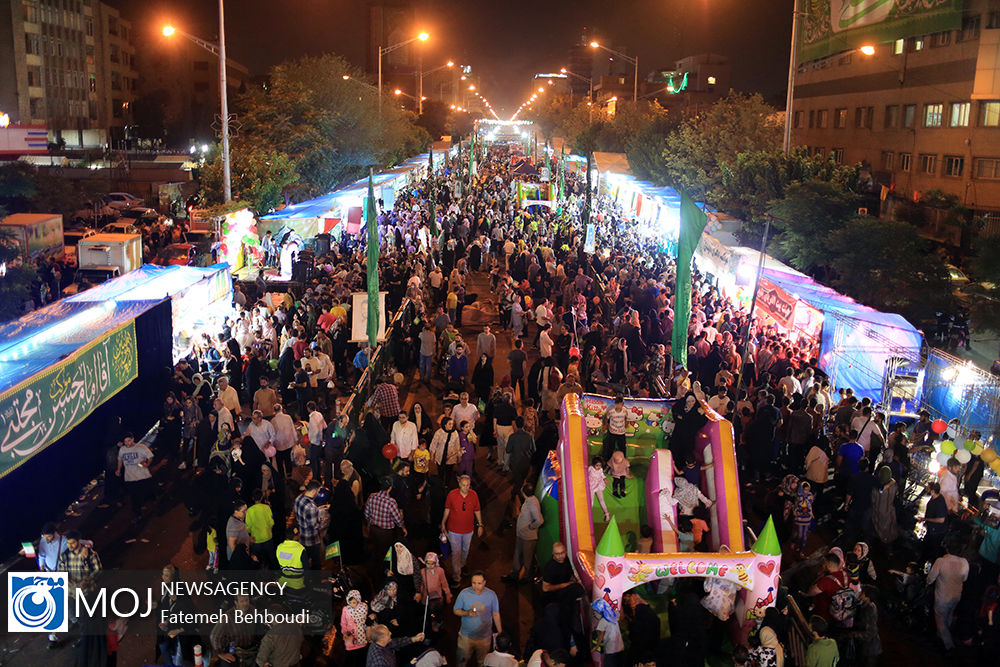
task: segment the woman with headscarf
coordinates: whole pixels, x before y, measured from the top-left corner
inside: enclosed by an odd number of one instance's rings
[[[369,613],[369,618],[378,624],[382,624],[390,627],[390,629],[399,630],[399,616],[398,585],[396,581],[391,580],[386,582],[382,590],[376,595],[371,604],[371,613]]]
[[[609,602],[602,598],[595,601],[591,606],[597,616],[594,628],[595,635],[594,642],[602,654],[602,664],[608,667],[618,667],[624,665],[624,645],[619,624],[619,615]]]
[[[476,397],[480,400],[485,401],[489,399],[491,389],[494,383],[494,371],[492,363],[485,353],[480,355],[479,360],[473,370],[472,377],[472,382]]]
[[[362,599],[359,590],[350,590],[347,595],[346,602],[341,614],[341,633],[344,639],[345,647],[345,654],[343,664],[347,667],[362,667],[366,661],[368,638],[367,634],[368,606]]]
[[[204,378],[201,373],[196,373],[191,377],[194,384],[191,394],[199,407],[203,415],[206,415],[213,410],[213,401],[214,397],[212,383]]]
[[[329,512],[328,543],[340,541],[343,561],[348,565],[355,565],[364,562],[363,511],[356,501],[351,487],[356,478],[360,484],[360,477],[348,460],[348,474],[337,480],[333,488]],[[346,472],[342,466],[341,473]]]
[[[182,427],[182,407],[175,395],[171,390],[166,396],[162,411],[160,433],[157,437],[157,450],[163,452],[166,458],[173,459],[178,456],[180,450]]]
[[[772,628],[766,626],[761,628],[758,637],[760,644],[750,650],[749,655],[750,658],[749,663],[755,665],[755,667],[783,667],[784,663],[784,652],[775,632]]]
[[[450,486],[451,474],[455,464],[459,461],[462,453],[460,437],[455,426],[454,419],[450,417],[444,417],[441,423],[441,427],[435,432],[429,448],[433,459],[437,465],[439,475],[442,479],[446,487]]]
[[[674,461],[685,461],[690,457],[694,457],[695,442],[698,431],[708,422],[702,408],[693,392],[688,392],[683,399],[675,403],[671,410],[674,424],[674,429],[670,439],[669,448],[673,456]]]
[[[885,544],[891,544],[898,536],[898,530],[895,503],[897,492],[897,485],[888,466],[883,465],[877,470],[877,486],[872,492],[871,517],[872,525],[875,535]]]

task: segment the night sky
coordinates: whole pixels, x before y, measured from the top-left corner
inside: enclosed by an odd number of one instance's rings
[[[503,117],[508,117],[522,100],[533,73],[566,67],[568,50],[586,26],[600,41],[626,48],[639,56],[641,71],[670,67],[678,57],[711,51],[731,58],[734,89],[760,92],[771,100],[781,97],[786,77],[793,0],[549,0],[417,0],[418,29],[431,32],[424,63],[453,60],[471,65],[481,78],[483,91]],[[365,62],[365,0],[226,0],[228,54],[260,75],[284,59],[327,52],[338,53],[362,68]],[[217,36],[217,4],[212,0],[109,0],[134,22],[137,47],[161,38],[159,29],[166,21],[211,41]]]

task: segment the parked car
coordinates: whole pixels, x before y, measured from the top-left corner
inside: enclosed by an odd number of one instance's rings
[[[118,215],[118,210],[110,206],[104,200],[98,200],[94,201],[87,201],[81,208],[74,212],[72,220],[78,223],[87,223],[93,225],[99,225],[115,219]]]
[[[184,266],[197,266],[199,253],[197,247],[191,243],[175,243],[167,246],[160,251],[152,263],[161,266],[181,265]]]
[[[108,194],[105,198],[108,206],[116,210],[122,210],[144,206],[143,200],[131,194],[123,192],[114,192]]]
[[[65,248],[74,247],[78,244],[80,240],[87,238],[96,234],[96,230],[92,228],[80,226],[81,227],[72,227],[64,230],[63,236]]]
[[[101,230],[102,233],[133,234],[139,234],[140,232],[136,225],[127,218],[123,218],[104,226]]]
[[[121,211],[118,218],[119,222],[123,221],[130,222],[137,225],[142,224],[151,224],[156,222],[162,217],[155,209],[143,207],[139,207]]]

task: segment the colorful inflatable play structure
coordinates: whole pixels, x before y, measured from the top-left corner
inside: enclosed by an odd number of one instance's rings
[[[600,452],[603,412],[613,403],[610,397],[571,394],[565,397],[561,410],[560,441],[556,455],[543,472],[543,506],[551,514],[558,505],[559,530],[580,581],[592,592],[592,601],[605,600],[617,613],[625,591],[660,580],[677,577],[705,577],[707,591],[717,586],[735,597],[728,619],[733,623],[734,636],[745,637],[774,602],[779,583],[781,549],[770,517],[750,550],[745,544],[732,425],[702,402],[701,406],[708,420],[697,436],[695,455],[702,470],[700,490],[711,500],[709,528],[704,538],[710,552],[679,553],[677,534],[672,527],[678,525],[677,506],[672,500],[675,470],[670,451],[663,446],[664,435],[672,431],[669,400],[624,399],[630,415],[626,449],[635,478],[647,464],[641,491],[638,478],[628,480],[632,493],[609,504],[610,518],[604,523],[600,504],[595,526],[595,497],[588,483],[587,469],[592,455]],[[652,553],[636,553],[633,532],[643,522],[653,529]]]

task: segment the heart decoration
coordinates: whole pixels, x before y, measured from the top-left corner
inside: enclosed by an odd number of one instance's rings
[[[603,590],[606,582],[605,578],[602,574],[598,574],[595,578],[594,582],[598,590]]]
[[[623,567],[621,564],[614,562],[609,562],[607,566],[607,570],[610,576],[613,578],[619,575],[623,571]]]
[[[605,571],[605,564],[602,562],[597,564],[597,569],[600,573],[604,573]]]
[[[775,561],[768,561],[766,564],[762,563],[758,563],[757,566],[758,570],[767,576],[770,576],[774,570],[775,566]]]

